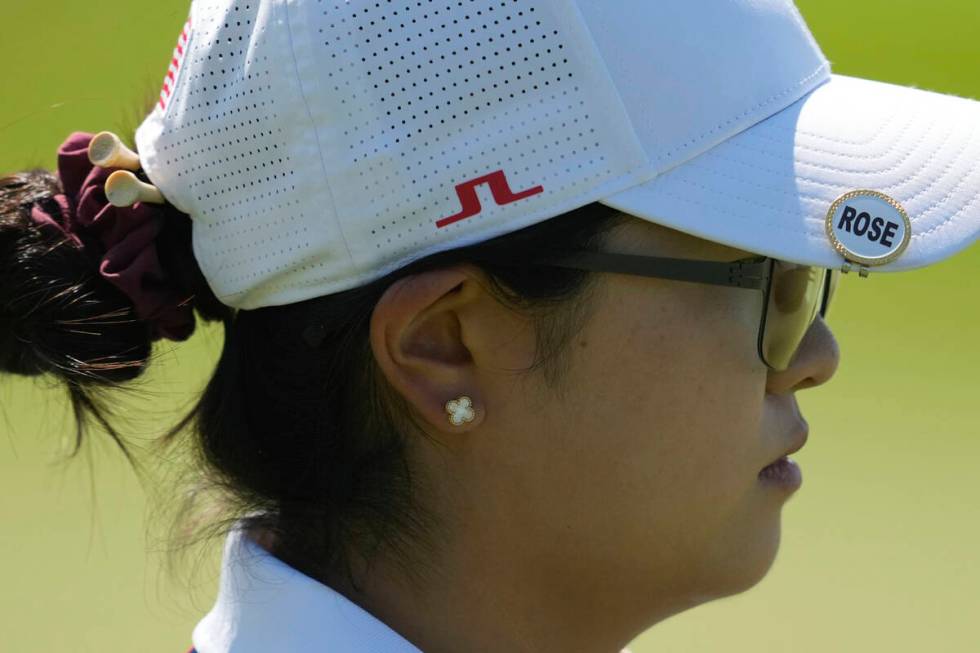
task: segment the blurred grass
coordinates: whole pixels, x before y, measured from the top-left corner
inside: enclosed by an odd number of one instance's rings
[[[770,574],[749,592],[708,604],[658,625],[632,643],[633,653],[727,651],[979,651],[975,621],[980,612],[980,413],[978,391],[980,306],[974,280],[980,275],[980,248],[974,247],[940,264],[904,273],[843,278],[829,321],[842,348],[842,364],[831,384],[798,394],[811,428],[811,442],[795,457],[804,469],[804,486],[784,508],[782,546]],[[153,521],[144,491],[108,441],[93,438],[80,458],[66,465],[58,462],[70,441],[66,411],[59,392],[34,383],[4,378],[0,380],[0,579],[0,651],[78,652],[116,650],[182,652],[190,645],[190,632],[213,598],[218,543],[201,552],[208,564],[188,588],[163,574]],[[158,88],[189,5],[185,1],[80,3],[6,3],[1,52],[6,65],[4,99],[0,106],[0,172],[55,165],[55,149],[71,131],[121,130],[139,110],[140,98]],[[804,0],[798,4],[836,72],[980,99],[980,4],[964,0],[882,1]],[[162,347],[158,361],[135,395],[119,401],[141,443],[147,445],[202,386],[213,363],[221,334],[204,328],[188,344]]]

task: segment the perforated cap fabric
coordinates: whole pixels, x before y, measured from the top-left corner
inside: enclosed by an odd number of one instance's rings
[[[363,285],[426,255],[494,238],[595,201],[697,236],[792,262],[829,267],[857,264],[888,272],[931,264],[975,242],[980,231],[980,101],[834,74],[792,1],[776,0],[421,0],[408,2],[300,0],[195,0],[169,66],[159,103],[135,133],[143,170],[171,203],[192,217],[194,253],[212,289],[225,304],[245,309],[290,303]],[[846,195],[856,190],[872,191],[873,196]]]

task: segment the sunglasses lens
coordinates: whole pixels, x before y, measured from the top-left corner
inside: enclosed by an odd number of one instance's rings
[[[766,363],[777,370],[786,370],[801,341],[823,305],[823,294],[827,284],[826,275],[831,272],[825,268],[807,266],[775,260],[773,269],[761,349]],[[828,300],[832,295],[837,283],[832,272],[831,287],[828,291]]]

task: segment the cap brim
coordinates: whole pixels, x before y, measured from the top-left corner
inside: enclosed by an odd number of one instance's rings
[[[904,206],[912,227],[907,248],[893,261],[869,268],[874,271],[896,271],[926,266],[950,256],[977,241],[980,226],[980,101],[892,84],[835,74],[830,79],[791,105],[698,156],[647,182],[600,200],[613,208],[699,237],[787,261],[830,268],[841,267],[846,258],[833,247],[825,227],[828,210],[838,197],[855,189],[872,189],[886,194]]]

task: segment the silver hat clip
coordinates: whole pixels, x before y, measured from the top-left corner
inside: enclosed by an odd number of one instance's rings
[[[868,277],[870,271],[869,266],[883,265],[898,258],[908,246],[911,235],[911,222],[905,209],[894,199],[882,192],[868,189],[859,189],[843,194],[834,201],[828,211],[825,223],[826,234],[834,247],[845,259],[840,272],[849,273],[854,265],[858,265],[860,277]]]

